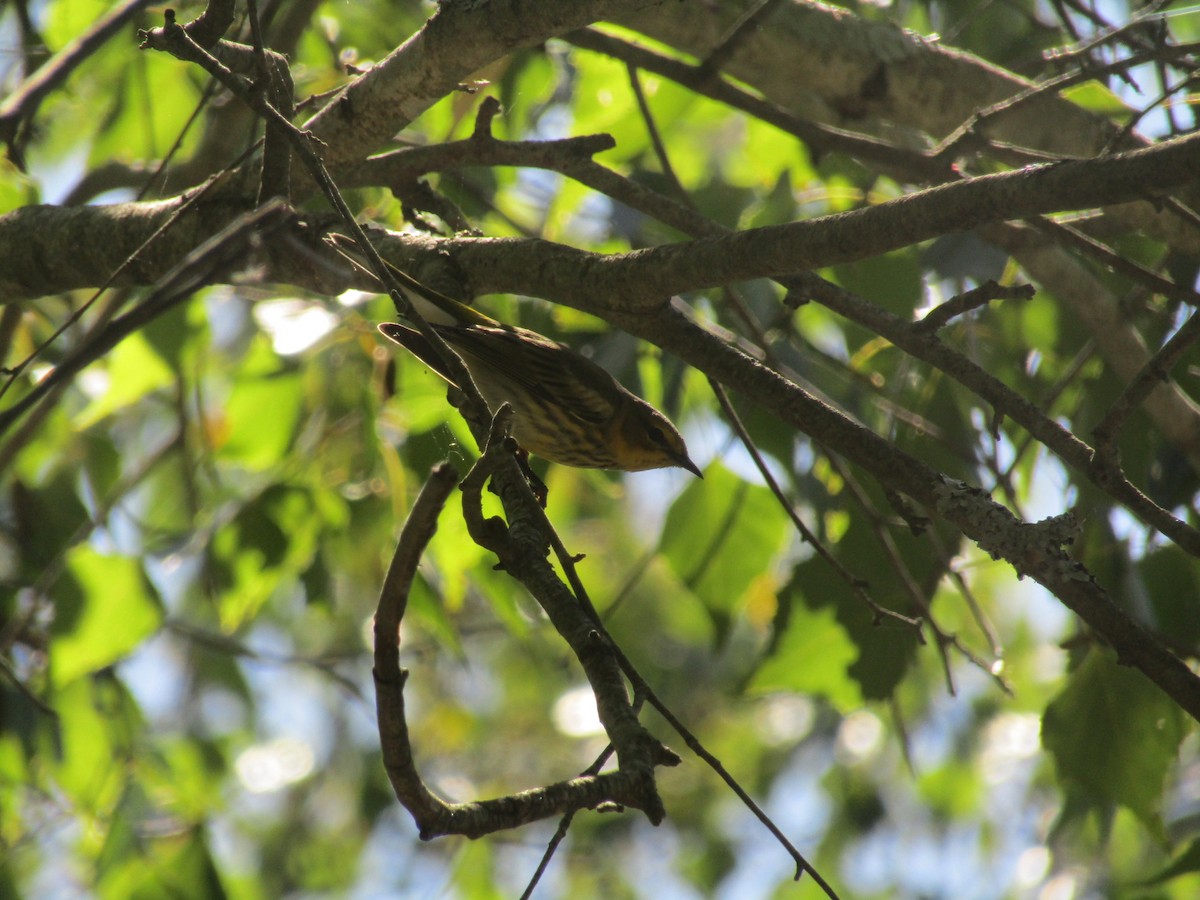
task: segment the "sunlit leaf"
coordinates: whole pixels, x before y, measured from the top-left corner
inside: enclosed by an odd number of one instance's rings
[[[128,694],[111,680],[79,678],[59,689],[55,696],[55,709],[59,717],[60,739],[52,771],[55,783],[87,817],[98,816],[104,819],[119,802],[126,785],[129,771],[122,763],[128,760],[129,748],[128,738],[138,724],[129,705]],[[92,842],[104,838],[104,830],[97,830],[87,835]]]
[[[701,599],[712,614],[726,618],[739,608],[744,594],[756,577],[768,570],[772,561],[781,550],[788,520],[768,488],[744,482],[719,464],[708,467],[703,481],[692,481],[672,505],[663,528],[660,549],[680,579]]]
[[[218,446],[221,457],[251,469],[264,469],[279,463],[293,440],[303,401],[299,376],[293,372],[279,371],[273,373],[249,377],[239,381],[222,413],[222,437]]]
[[[299,576],[307,567],[315,550],[319,522],[314,518],[310,494],[300,490],[279,486],[270,489],[243,507],[235,518],[217,532],[212,543],[213,572],[220,590],[221,618],[223,627],[228,630],[236,629],[249,617],[253,616],[277,589],[298,583]]]
[[[99,896],[107,898],[126,898],[146,900],[168,896],[182,900],[213,898],[219,900],[227,896],[209,847],[202,833],[190,829],[181,833],[169,834],[139,842],[136,853],[132,853],[110,868],[101,882]]]
[[[1161,884],[1184,875],[1200,872],[1200,837],[1190,841],[1180,852],[1176,853],[1172,859],[1162,870],[1143,882],[1147,887]]]
[[[1082,107],[1105,116],[1124,117],[1130,115],[1131,108],[1107,86],[1096,80],[1091,80],[1066,88],[1060,92],[1061,96]]]
[[[77,427],[85,428],[118,410],[143,399],[147,394],[171,384],[175,376],[171,369],[153,349],[141,333],[135,333],[121,342],[104,359],[102,369],[108,388],[82,412],[77,420]]]
[[[863,699],[857,684],[848,674],[848,669],[860,653],[835,618],[832,610],[810,611],[799,605],[790,616],[786,629],[770,655],[757,670],[748,687],[754,692],[787,691],[826,697],[839,711],[848,712],[862,706]]]
[[[124,557],[103,555],[85,544],[70,551],[66,571],[55,592],[56,614],[52,630],[54,636],[51,665],[54,681],[60,685],[118,661],[156,630],[162,619],[162,611],[156,594],[136,561]]]
[[[0,159],[0,215],[28,204],[37,202],[37,188],[36,183],[18,170],[7,157]]]

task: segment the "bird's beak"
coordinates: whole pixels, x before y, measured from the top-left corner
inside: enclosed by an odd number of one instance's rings
[[[682,455],[676,459],[676,464],[680,467],[685,469],[703,480],[703,474],[699,467],[685,455]]]

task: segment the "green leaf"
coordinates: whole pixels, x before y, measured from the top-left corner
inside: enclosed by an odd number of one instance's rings
[[[784,170],[779,176],[773,188],[766,192],[759,201],[746,208],[739,224],[739,229],[745,229],[791,222],[796,218],[795,192],[790,171]]]
[[[9,158],[5,157],[0,160],[0,216],[27,204],[34,204],[38,202],[37,182],[16,167]]]
[[[943,765],[920,774],[918,786],[923,800],[930,810],[935,811],[949,819],[960,819],[978,810],[985,795],[977,768],[972,760],[953,758]]]
[[[863,706],[863,697],[858,685],[848,674],[848,670],[858,657],[859,651],[837,620],[833,609],[809,610],[801,604],[796,604],[782,637],[771,654],[758,669],[748,687],[753,692],[787,691],[824,696],[843,713]]]
[[[524,50],[512,53],[511,64],[506,67],[498,85],[499,95],[505,115],[498,120],[497,125],[510,128],[514,126],[526,127],[531,111],[535,112],[552,100],[557,83],[557,73],[551,60],[542,52]]]
[[[275,485],[245,505],[233,520],[218,530],[211,543],[213,576],[220,592],[221,625],[226,631],[233,631],[254,616],[286,579],[298,579],[311,562],[315,552],[319,523],[308,492],[285,485]]]
[[[923,300],[923,287],[919,255],[915,250],[907,249],[833,268],[838,284],[900,316],[910,318],[915,308]]]
[[[1057,344],[1060,332],[1060,319],[1062,315],[1062,306],[1043,292],[1039,292],[1030,300],[1020,305],[1015,315],[1004,317],[1004,323],[1016,325],[1012,340],[1020,341],[1031,348],[1049,351]]]
[[[1066,793],[1087,808],[1103,810],[1119,804],[1131,810],[1154,835],[1164,839],[1161,810],[1164,781],[1168,767],[1175,758],[1185,731],[1182,710],[1140,672],[1118,665],[1110,652],[1093,649],[1087,654],[1062,691],[1047,705],[1042,724],[1042,743],[1053,758]]]
[[[27,486],[21,479],[14,481],[11,488],[11,508],[16,525],[15,536],[23,549],[22,578],[32,582],[39,578],[44,570],[65,550],[82,523],[87,521],[88,515],[75,490],[76,473],[61,468],[48,476],[45,483],[35,488]]]
[[[173,383],[175,375],[172,370],[154,350],[141,333],[135,333],[116,346],[105,359],[104,368],[108,381],[107,390],[80,413],[75,423],[78,428],[85,428],[145,398],[147,394]]]
[[[1169,634],[1178,646],[1194,648],[1200,646],[1200,618],[1196,614],[1196,597],[1200,595],[1200,565],[1195,558],[1173,546],[1165,546],[1154,550],[1138,561],[1137,568],[1143,583],[1143,595],[1153,610],[1156,629],[1163,634]]]
[[[224,437],[219,443],[219,455],[222,459],[239,464],[253,470],[265,470],[281,462],[292,443],[303,403],[300,376],[295,372],[278,371],[270,374],[240,379],[225,408]]]
[[[1200,838],[1193,838],[1181,852],[1177,853],[1171,861],[1158,872],[1141,883],[1146,886],[1157,885],[1186,874],[1200,872]]]
[[[180,304],[149,322],[140,333],[147,343],[160,358],[176,369],[182,367],[193,359],[197,353],[205,352],[211,340],[206,309],[203,301],[204,295],[200,294],[190,302]]]
[[[127,767],[121,764],[127,757],[127,746],[122,743],[122,734],[128,737],[127,723],[136,717],[128,714],[128,693],[116,688],[115,679],[77,679],[56,690],[55,704],[61,736],[58,744],[59,755],[52,770],[56,784],[80,811],[101,816],[106,820],[122,795],[129,777]]]
[[[99,2],[95,0],[68,0],[53,4],[46,9],[46,18],[42,26],[42,35],[48,46],[56,50],[63,45],[75,39],[93,25],[97,19],[110,9],[111,4]]]
[[[135,561],[121,557],[103,555],[85,544],[69,552],[67,569],[55,593],[55,619],[51,629],[52,637],[50,668],[54,684],[63,685],[80,676],[108,666],[125,656],[156,630],[162,619],[162,609],[156,593]]]
[[[227,896],[206,840],[198,829],[178,834],[168,834],[161,837],[137,841],[130,849],[128,856],[112,867],[99,884],[99,897],[139,900],[168,897],[178,900],[208,900],[219,900]]]
[[[1130,107],[1108,87],[1096,80],[1089,81],[1063,89],[1058,95],[1083,108],[1104,116],[1127,118],[1131,112]]]
[[[672,505],[663,528],[660,549],[678,576],[717,618],[726,618],[738,609],[744,594],[757,577],[769,571],[772,563],[781,550],[788,526],[787,517],[768,488],[747,483],[719,464],[708,467],[703,480],[692,481]]]
[[[473,841],[462,845],[454,864],[454,882],[461,896],[470,900],[501,900],[503,894],[494,881],[495,861],[490,843],[486,841]]]
[[[838,620],[861,652],[848,670],[858,683],[865,700],[888,699],[914,662],[919,644],[915,632],[901,625],[877,621],[873,612],[842,575],[825,560],[814,556],[796,566],[784,593],[796,592],[810,609],[834,609]],[[853,517],[836,544],[837,557],[853,577],[861,581],[869,597],[882,607],[913,616],[912,604],[888,555],[880,551],[877,538],[870,526],[859,517]],[[921,541],[906,530],[893,529],[891,536],[914,581],[920,583],[933,562]],[[838,523],[840,515],[830,517]]]

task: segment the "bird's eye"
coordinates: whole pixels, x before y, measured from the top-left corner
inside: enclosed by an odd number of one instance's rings
[[[646,432],[651,441],[657,444],[666,445],[665,436],[662,430],[656,426],[651,425],[647,427]]]

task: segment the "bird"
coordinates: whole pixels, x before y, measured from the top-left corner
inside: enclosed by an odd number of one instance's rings
[[[701,478],[702,472],[689,456],[683,437],[667,417],[619,383],[607,370],[566,345],[531,330],[501,322],[417,282],[385,261],[404,285],[419,293],[405,293],[419,314],[459,356],[492,414],[506,401],[514,410],[511,436],[522,450],[553,463],[576,467],[632,471],[679,467]],[[377,327],[384,336],[405,348],[456,389],[455,378],[433,345],[418,330],[401,323],[383,323]],[[359,269],[370,273],[351,238],[332,234],[327,240]]]

